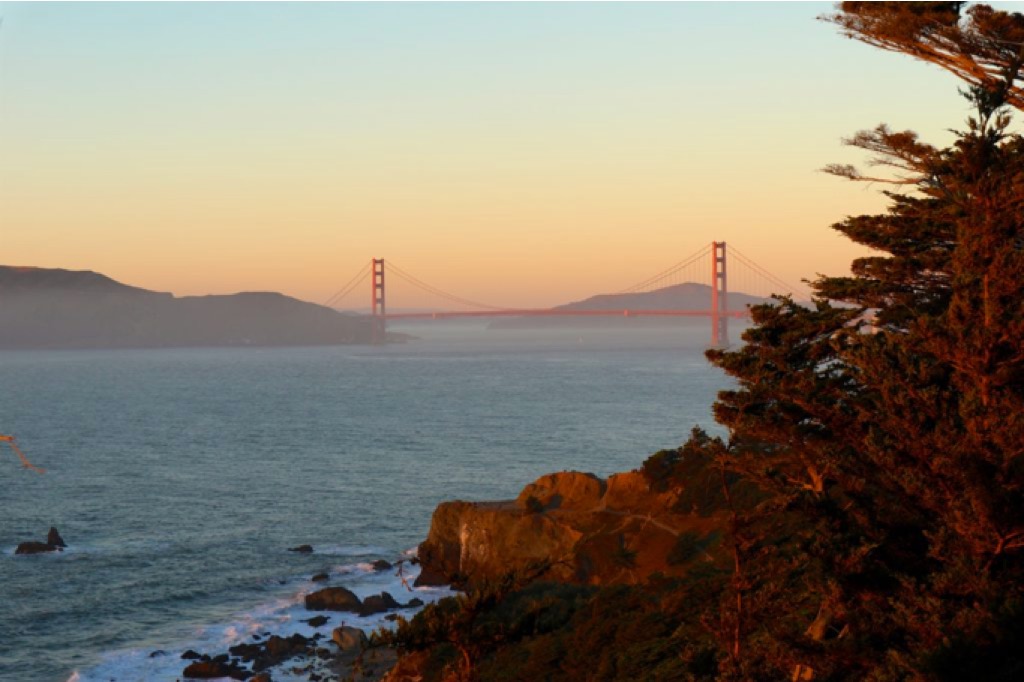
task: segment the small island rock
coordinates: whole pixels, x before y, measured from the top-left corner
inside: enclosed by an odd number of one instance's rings
[[[15,555],[27,555],[60,551],[60,547],[47,543],[32,541],[19,543],[15,551]]]
[[[51,527],[48,533],[46,543],[56,547],[65,548],[67,545],[55,527]]]
[[[362,602],[354,593],[343,587],[337,586],[323,589],[305,596],[305,605],[307,609],[319,611],[325,610],[336,611],[346,611],[359,612],[362,608]]]

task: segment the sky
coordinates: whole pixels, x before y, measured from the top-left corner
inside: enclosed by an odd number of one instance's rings
[[[827,163],[862,163],[864,156],[841,139],[882,122],[918,131],[926,141],[946,144],[968,115],[955,78],[935,67],[852,41],[816,17],[832,10],[831,3],[225,3],[0,3],[0,263],[98,271],[127,284],[183,295],[271,290],[322,303],[376,257],[384,258],[438,289],[501,306],[546,306],[628,288],[714,241],[725,241],[787,282],[847,272],[850,260],[865,253],[829,227],[846,216],[884,211],[883,187],[845,181],[819,172]],[[434,298],[390,290],[390,307],[446,307]],[[366,307],[368,290],[349,304]]]

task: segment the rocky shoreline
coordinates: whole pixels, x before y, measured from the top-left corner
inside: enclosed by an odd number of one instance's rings
[[[384,620],[397,620],[400,614],[408,616],[425,603],[416,597],[403,604],[386,591],[361,598],[343,585],[329,585],[304,595],[303,604],[310,617],[299,621],[315,629],[310,637],[297,632],[288,635],[273,634],[268,631],[252,634],[247,641],[230,646],[226,652],[211,654],[188,650],[181,655],[184,667],[180,673],[185,680],[222,679],[245,680],[252,682],[272,682],[275,671],[283,671],[291,677],[301,677],[313,682],[347,679],[357,676],[361,680],[379,680],[392,668],[397,658],[395,650],[387,647],[371,645],[369,634],[365,630],[345,624],[343,613],[363,617],[385,614]],[[372,563],[373,572],[396,570],[400,579],[409,559],[401,559],[393,564],[382,558]],[[321,573],[311,577],[314,583],[329,583],[332,579],[329,574]],[[288,551],[312,553],[314,549],[306,544]],[[160,650],[150,653],[151,657],[168,655]]]
[[[681,578],[698,565],[716,566],[724,560],[720,541],[726,521],[703,496],[711,488],[696,478],[690,486],[663,485],[646,470],[637,470],[601,478],[589,473],[563,472],[547,475],[526,486],[515,500],[487,502],[441,502],[433,514],[428,535],[418,549],[418,557],[390,562],[381,558],[365,566],[370,575],[394,571],[404,588],[421,587],[450,586],[467,590],[515,572],[531,572],[532,580],[578,586],[640,585],[657,575],[667,578]],[[368,631],[365,618],[382,616],[384,621],[412,620],[425,602],[415,597],[404,603],[385,590],[360,597],[345,584],[344,574],[320,572],[309,577],[315,589],[302,596],[301,607],[307,615],[293,614],[286,628],[250,630],[245,639],[218,651],[186,651],[180,655],[182,680],[227,679],[270,682],[274,676],[318,682],[353,679],[398,682],[417,679],[418,654],[397,650]],[[25,542],[17,547],[17,554],[62,551],[66,546],[58,531],[52,527],[45,542]],[[299,554],[316,553],[311,545],[298,545],[287,550]],[[149,657],[179,656],[157,649]],[[365,626],[353,627],[353,618]]]

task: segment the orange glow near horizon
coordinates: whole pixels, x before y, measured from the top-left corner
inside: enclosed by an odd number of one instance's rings
[[[863,161],[838,143],[841,137],[884,120],[917,129],[934,142],[963,117],[954,84],[937,72],[846,40],[813,18],[830,5],[431,5],[116,6],[7,4],[0,46],[0,229],[3,264],[95,270],[129,285],[186,295],[262,290],[322,303],[374,257],[384,258],[442,290],[504,307],[545,307],[630,287],[716,239],[735,245],[785,281],[842,273],[861,251],[828,228],[847,215],[882,210],[879,191],[820,174],[816,169],[834,161]],[[396,286],[390,307],[438,307],[428,295],[401,299]],[[369,304],[369,286],[342,306],[362,309]],[[914,97],[907,95],[902,75],[915,79]],[[755,53],[763,80],[747,69]],[[743,49],[717,50],[726,39]]]

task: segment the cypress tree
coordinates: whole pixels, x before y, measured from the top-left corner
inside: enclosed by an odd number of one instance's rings
[[[854,261],[850,277],[823,277],[814,283],[815,305],[805,308],[785,298],[753,310],[754,323],[736,352],[709,351],[710,359],[739,381],[737,389],[719,394],[715,417],[730,429],[730,441],[718,456],[723,470],[737,473],[772,494],[755,511],[735,520],[736,578],[722,603],[723,676],[739,679],[1019,679],[1024,670],[1024,343],[1024,138],[1010,131],[1009,107],[1024,107],[1018,84],[1024,52],[1024,17],[975,6],[962,18],[961,3],[845,3],[832,20],[857,39],[941,65],[966,80],[974,114],[951,147],[937,150],[909,132],[894,132],[883,125],[847,141],[876,155],[875,164],[897,169],[892,181],[913,191],[890,191],[888,213],[848,218],[833,227],[879,254]],[[853,179],[869,179],[854,168],[832,166],[827,171]]]

